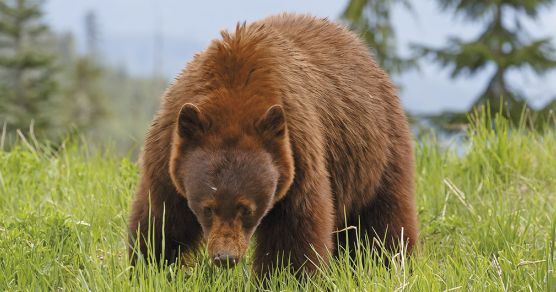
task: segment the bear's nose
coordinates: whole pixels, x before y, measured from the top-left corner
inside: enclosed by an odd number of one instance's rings
[[[235,266],[238,262],[239,261],[239,257],[231,255],[227,253],[217,253],[215,257],[214,255],[213,261],[217,266],[222,267],[231,267]]]

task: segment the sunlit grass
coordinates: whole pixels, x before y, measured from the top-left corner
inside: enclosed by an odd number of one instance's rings
[[[403,253],[386,255],[388,267],[377,261],[368,260],[370,251],[359,246],[354,260],[344,252],[312,277],[299,280],[285,271],[276,271],[266,288],[273,290],[377,291],[410,290],[434,291],[455,290],[465,291],[510,290],[554,291],[556,287],[555,257],[556,227],[556,131],[532,132],[520,127],[510,127],[504,119],[477,115],[469,131],[468,148],[463,156],[453,151],[441,149],[433,137],[416,142],[417,172],[417,198],[421,230],[421,245],[414,257],[405,257]],[[0,151],[0,290],[102,290],[126,291],[131,289],[155,291],[167,290],[186,291],[209,290],[244,291],[260,288],[247,261],[230,270],[216,269],[202,253],[184,266],[171,265],[162,268],[140,265],[134,271],[127,263],[126,221],[138,174],[137,165],[129,159],[118,157],[110,151],[95,151],[87,149],[82,142],[69,142],[55,152],[30,139],[7,151]]]

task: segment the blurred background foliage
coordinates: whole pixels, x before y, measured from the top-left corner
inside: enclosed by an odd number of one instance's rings
[[[128,73],[125,69],[104,63],[103,52],[99,51],[100,27],[95,13],[89,12],[83,18],[83,28],[86,34],[86,51],[77,51],[73,34],[53,32],[44,20],[43,13],[44,0],[0,0],[0,123],[5,129],[2,143],[8,145],[16,139],[18,129],[25,134],[31,129],[38,138],[49,140],[55,145],[70,133],[82,135],[101,145],[111,142],[122,153],[139,144],[158,105],[158,97],[170,81],[162,74],[154,72],[148,76],[139,77]],[[442,47],[433,47],[424,42],[411,44],[410,54],[401,54],[391,16],[394,8],[401,7],[417,18],[417,14],[413,8],[416,2],[407,0],[350,0],[339,18],[363,37],[380,65],[394,77],[419,68],[425,62],[434,63],[446,68],[453,79],[475,75],[489,68],[495,68],[487,84],[470,108],[461,112],[445,112],[433,115],[409,116],[417,129],[434,127],[448,132],[464,127],[468,122],[467,113],[488,102],[493,112],[500,112],[516,122],[525,110],[538,117],[547,118],[556,110],[556,101],[549,102],[544,108],[532,108],[522,90],[513,86],[507,80],[508,72],[528,69],[540,76],[556,68],[556,50],[551,38],[533,38],[523,23],[534,21],[544,9],[552,6],[555,0],[436,0],[440,11],[473,24],[480,23],[483,28],[473,39],[463,39],[456,35],[450,36]]]
[[[351,0],[342,16],[354,30],[359,31],[371,49],[380,65],[393,76],[419,67],[419,62],[432,62],[448,69],[452,79],[475,75],[493,65],[495,69],[486,86],[476,98],[471,108],[463,112],[446,112],[436,115],[426,115],[412,118],[415,123],[420,118],[447,131],[468,123],[468,113],[487,103],[493,113],[501,113],[512,121],[517,123],[525,111],[530,112],[540,124],[556,110],[556,104],[554,100],[541,109],[535,110],[528,104],[526,95],[518,88],[512,87],[507,81],[508,72],[521,70],[526,68],[541,76],[556,67],[556,50],[550,38],[533,39],[523,24],[524,20],[534,21],[543,8],[547,8],[554,4],[555,0],[436,0],[441,10],[475,24],[479,22],[485,28],[472,40],[464,40],[455,35],[448,38],[445,47],[436,48],[423,44],[411,44],[413,55],[406,57],[400,55],[396,43],[396,34],[390,13],[395,5],[401,5],[411,11],[413,2],[406,0]]]
[[[158,97],[167,85],[167,80],[163,76],[155,75],[142,78],[130,75],[123,69],[104,64],[102,53],[98,51],[99,30],[95,15],[92,11],[86,15],[83,22],[84,29],[87,35],[87,48],[85,53],[78,52],[75,46],[73,36],[68,33],[61,34],[51,31],[44,21],[42,11],[43,1],[33,0],[0,0],[0,121],[6,129],[5,144],[9,144],[17,138],[16,130],[27,134],[31,128],[38,139],[47,139],[56,144],[69,135],[78,133],[97,143],[111,143],[121,151],[126,151],[141,139],[158,105]]]

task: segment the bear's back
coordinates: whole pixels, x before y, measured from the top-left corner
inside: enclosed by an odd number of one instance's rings
[[[295,98],[302,99],[305,107],[314,107],[314,114],[305,114],[299,117],[294,113],[293,119],[299,120],[316,115],[318,119],[317,123],[311,122],[311,126],[319,125],[311,129],[294,126],[294,140],[300,140],[309,135],[317,135],[322,138],[319,144],[325,149],[326,164],[330,176],[335,178],[330,183],[336,198],[336,203],[340,211],[340,206],[351,206],[355,209],[362,207],[364,203],[372,200],[384,172],[388,168],[390,157],[404,157],[409,170],[412,162],[409,134],[406,118],[395,88],[387,74],[378,66],[368,48],[360,38],[346,28],[328,20],[305,15],[289,14],[281,14],[264,18],[261,22],[279,32],[295,49],[302,53],[307,66],[291,72],[294,77],[303,81],[296,87],[304,93]],[[296,105],[291,112],[295,112],[300,105]]]
[[[345,27],[330,21],[325,18],[319,18],[307,15],[299,14],[284,13],[265,18],[258,23],[269,26],[280,33],[280,35],[290,41],[293,46],[302,52],[310,63],[320,67],[325,66],[325,69],[333,70],[337,73],[348,72],[353,70],[357,67],[365,66],[369,68],[380,70],[373,60],[369,50],[359,37]],[[258,25],[257,22],[252,25]]]

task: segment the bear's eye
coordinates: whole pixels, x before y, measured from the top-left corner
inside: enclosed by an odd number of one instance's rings
[[[203,210],[205,217],[211,217],[213,213],[213,209],[210,207],[204,207]]]
[[[239,211],[242,216],[248,216],[252,215],[253,211],[249,208],[247,206],[241,205],[239,206],[238,207]]]

